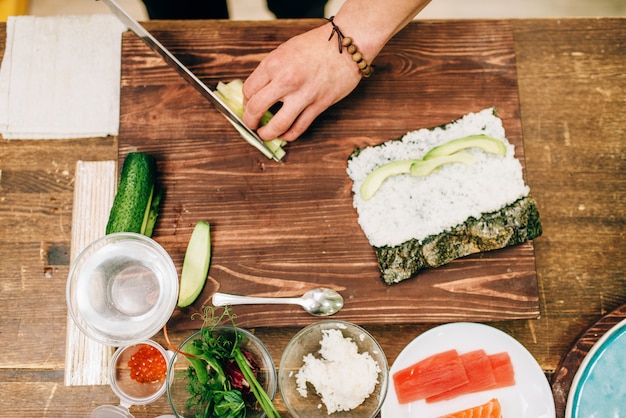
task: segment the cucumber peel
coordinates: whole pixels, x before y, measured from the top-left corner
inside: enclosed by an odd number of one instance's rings
[[[228,83],[218,82],[216,89],[214,92],[239,118],[243,118],[244,108],[243,83],[242,79],[234,79]],[[264,141],[266,146],[276,159],[280,161],[287,154],[283,148],[287,142],[277,138],[272,140]],[[243,138],[254,146],[259,142],[252,138],[249,138],[249,134],[238,126],[233,124]],[[273,116],[272,112],[266,111],[262,116],[260,122],[260,126],[267,124]]]
[[[156,189],[157,166],[155,159],[152,155],[140,152],[131,152],[126,157],[123,164],[117,190],[106,227],[106,234],[117,232],[134,232],[148,236],[152,235],[158,212],[158,208],[161,198],[161,191]]]
[[[477,135],[472,135],[461,138],[455,139],[433,148],[424,155],[422,159],[427,160],[432,158],[450,155],[461,150],[471,148],[479,148],[486,152],[498,155],[506,155],[507,150],[505,145],[501,140],[482,134]]]
[[[386,179],[392,176],[402,174],[409,174],[415,176],[427,176],[442,165],[452,163],[458,163],[471,164],[475,161],[473,157],[469,152],[461,151],[453,154],[429,159],[429,160],[418,159],[397,161],[382,165],[369,173],[360,188],[360,195],[363,200],[369,200],[378,190]]]
[[[202,221],[196,223],[190,238],[183,261],[179,288],[178,307],[183,308],[192,304],[197,298],[203,289],[207,278],[211,256],[211,250],[210,227],[209,223]]]

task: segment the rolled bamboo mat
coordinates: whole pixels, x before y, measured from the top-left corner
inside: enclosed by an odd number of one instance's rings
[[[105,235],[106,225],[115,194],[117,174],[115,161],[98,161],[94,162],[78,161],[76,168],[72,221],[70,261],[73,262],[83,249],[93,241]],[[100,385],[108,384],[108,373],[109,363],[113,353],[113,347],[109,347],[90,339],[80,331],[68,313],[66,341],[65,372],[65,386]]]

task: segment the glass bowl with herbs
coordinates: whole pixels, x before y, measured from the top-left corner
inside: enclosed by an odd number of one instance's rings
[[[263,343],[249,331],[232,325],[206,325],[190,336],[176,350],[169,364],[167,374],[167,393],[170,405],[177,417],[200,417],[259,418],[263,417],[276,418],[280,417],[273,404],[273,400],[277,389],[277,373],[272,357]]]

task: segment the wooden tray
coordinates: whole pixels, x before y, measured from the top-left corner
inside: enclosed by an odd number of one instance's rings
[[[196,221],[205,220],[212,224],[213,257],[207,287],[192,309],[176,310],[168,327],[180,329],[198,328],[199,321],[190,321],[191,314],[207,304],[213,291],[262,296],[295,296],[318,284],[341,290],[347,304],[336,317],[358,323],[485,321],[539,317],[534,250],[532,243],[480,255],[468,257],[391,287],[381,282],[375,256],[357,222],[357,215],[352,206],[351,183],[345,172],[347,158],[355,148],[397,138],[412,130],[447,123],[469,112],[495,106],[503,120],[509,140],[516,145],[517,157],[524,159],[512,29],[508,21],[413,22],[390,43],[376,61],[376,75],[362,83],[353,94],[323,114],[302,138],[288,146],[284,164],[273,163],[242,141],[227,121],[205,100],[136,37],[128,32],[123,39],[120,146],[120,163],[129,151],[138,150],[154,154],[159,162],[160,180],[167,190],[154,237],[171,253],[179,269],[191,231]],[[280,31],[262,22],[200,22],[193,29],[183,30],[174,25],[149,27],[155,35],[209,85],[247,76],[265,54],[286,39],[324,22],[316,20],[285,21]],[[234,308],[240,327],[302,325],[316,320],[297,307],[253,306]]]
[[[580,337],[562,360],[554,375],[552,387],[557,413],[557,418],[561,418],[565,415],[565,411],[569,394],[573,380],[582,362],[586,356],[599,339],[608,331],[620,322],[626,318],[626,303],[603,317],[585,332]]]

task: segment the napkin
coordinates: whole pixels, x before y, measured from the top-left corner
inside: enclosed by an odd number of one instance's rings
[[[119,109],[121,54],[121,36],[126,27],[113,15],[79,15],[46,17],[22,16],[8,18],[5,54],[0,69],[0,131],[5,139],[46,139],[100,137],[119,134]]]

